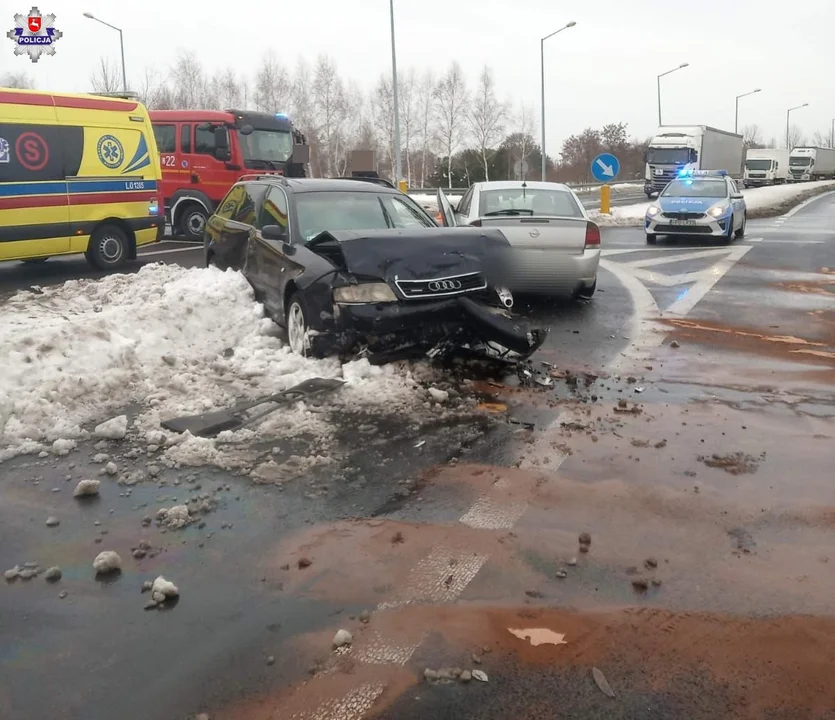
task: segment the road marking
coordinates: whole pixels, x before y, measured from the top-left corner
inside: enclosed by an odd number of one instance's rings
[[[758,237],[751,237],[746,239],[747,242],[762,242],[764,238]]]
[[[390,664],[404,666],[411,658],[414,653],[423,641],[425,636],[422,632],[420,639],[416,642],[400,645],[388,642],[379,632],[373,631],[369,643],[358,649],[352,656],[357,660],[366,664],[381,665]]]
[[[694,286],[685,291],[683,295],[669,307],[665,309],[664,314],[672,314],[682,317],[688,314],[692,309],[741,258],[751,250],[751,246],[737,246],[731,253],[718,263],[707,270],[700,273],[693,273],[694,277],[699,274],[700,278]]]
[[[660,257],[645,259],[629,262],[620,263],[630,268],[640,268],[675,263],[695,259],[724,255],[728,254],[728,248],[717,248],[684,253],[670,257]]]
[[[345,697],[329,700],[318,707],[315,712],[298,714],[293,716],[292,720],[360,720],[372,707],[375,701],[382,695],[385,687],[381,684],[364,684],[348,693]]]
[[[835,194],[835,189],[815,196],[806,200],[793,208],[780,217],[784,220],[791,217],[810,204],[828,196]]]
[[[460,518],[460,522],[472,528],[495,530],[512,528],[527,509],[527,502],[518,500],[502,504],[499,498],[494,497],[488,493],[478,498],[466,513]],[[493,485],[493,490],[506,490],[511,488],[510,482],[502,478]]]
[[[146,253],[137,253],[137,259],[147,257],[162,255],[175,254],[173,253],[191,252],[195,250],[202,250],[202,247],[190,247],[188,248],[181,248],[169,250],[165,250]]]

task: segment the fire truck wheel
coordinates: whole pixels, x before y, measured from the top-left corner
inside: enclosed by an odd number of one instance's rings
[[[200,240],[202,241],[208,215],[205,209],[202,205],[195,203],[190,203],[181,211],[179,221],[179,233],[190,240]]]

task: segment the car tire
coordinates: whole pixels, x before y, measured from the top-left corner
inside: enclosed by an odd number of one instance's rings
[[[735,232],[733,228],[733,216],[732,214],[728,224],[728,231],[721,237],[721,242],[725,244],[731,244],[735,236]]]
[[[595,293],[596,289],[597,279],[596,277],[591,286],[586,287],[582,287],[575,292],[575,299],[591,299]]]
[[[180,213],[178,221],[178,230],[179,234],[193,241],[203,240],[208,216],[206,209],[201,205],[197,203],[189,203]]]
[[[116,225],[104,225],[95,229],[91,236],[85,256],[90,264],[98,270],[112,270],[120,267],[126,263],[131,253],[131,243],[126,233]]]
[[[747,213],[744,213],[741,227],[736,231],[734,237],[737,239],[742,239],[745,235],[747,219]]]
[[[325,356],[318,347],[315,338],[310,338],[310,347],[305,347],[305,336],[309,329],[307,308],[300,293],[294,292],[285,308],[285,328],[289,347],[292,352],[303,357],[320,358]]]
[[[646,244],[650,245],[654,245],[657,244],[657,235],[648,233],[646,235]]]

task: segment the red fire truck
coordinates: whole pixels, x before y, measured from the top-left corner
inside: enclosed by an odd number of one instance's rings
[[[150,112],[162,167],[162,194],[164,198],[166,219],[174,233],[195,240],[202,240],[206,221],[234,183],[246,174],[281,174],[291,177],[305,177],[310,152],[305,136],[295,128],[286,115],[233,110],[219,111],[195,110],[160,110]]]

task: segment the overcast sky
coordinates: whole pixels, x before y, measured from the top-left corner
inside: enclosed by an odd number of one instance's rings
[[[540,103],[540,37],[573,20],[578,24],[546,42],[547,149],[553,154],[564,137],[605,123],[624,121],[632,135],[649,136],[657,126],[656,75],[687,61],[691,66],[661,79],[664,124],[705,124],[733,130],[735,96],[760,87],[762,92],[740,100],[740,126],[758,123],[765,139],[785,136],[786,109],[808,101],[809,107],[793,112],[792,119],[810,139],[815,131],[828,133],[835,111],[830,71],[835,67],[835,0],[762,1],[758,0],[602,0],[571,2],[554,0],[395,0],[399,68],[431,68],[440,73],[456,59],[473,80],[484,63],[493,67],[502,97],[531,106],[538,118]],[[89,75],[102,53],[119,62],[118,33],[81,15],[86,10],[124,29],[128,78],[139,78],[146,63],[164,71],[172,64],[180,48],[193,50],[209,71],[231,65],[240,71],[255,70],[262,52],[271,47],[291,66],[302,55],[312,62],[318,53],[330,53],[343,74],[369,86],[391,67],[388,0],[273,0],[239,3],[216,0],[144,0],[134,3],[99,0],[37,0],[42,14],[56,13],[56,27],[64,32],[55,56],[42,58],[37,64],[13,54],[14,44],[4,36],[16,12],[27,13],[33,1],[0,0],[0,18],[4,18],[0,71],[29,71],[39,88],[82,92],[90,90]]]

